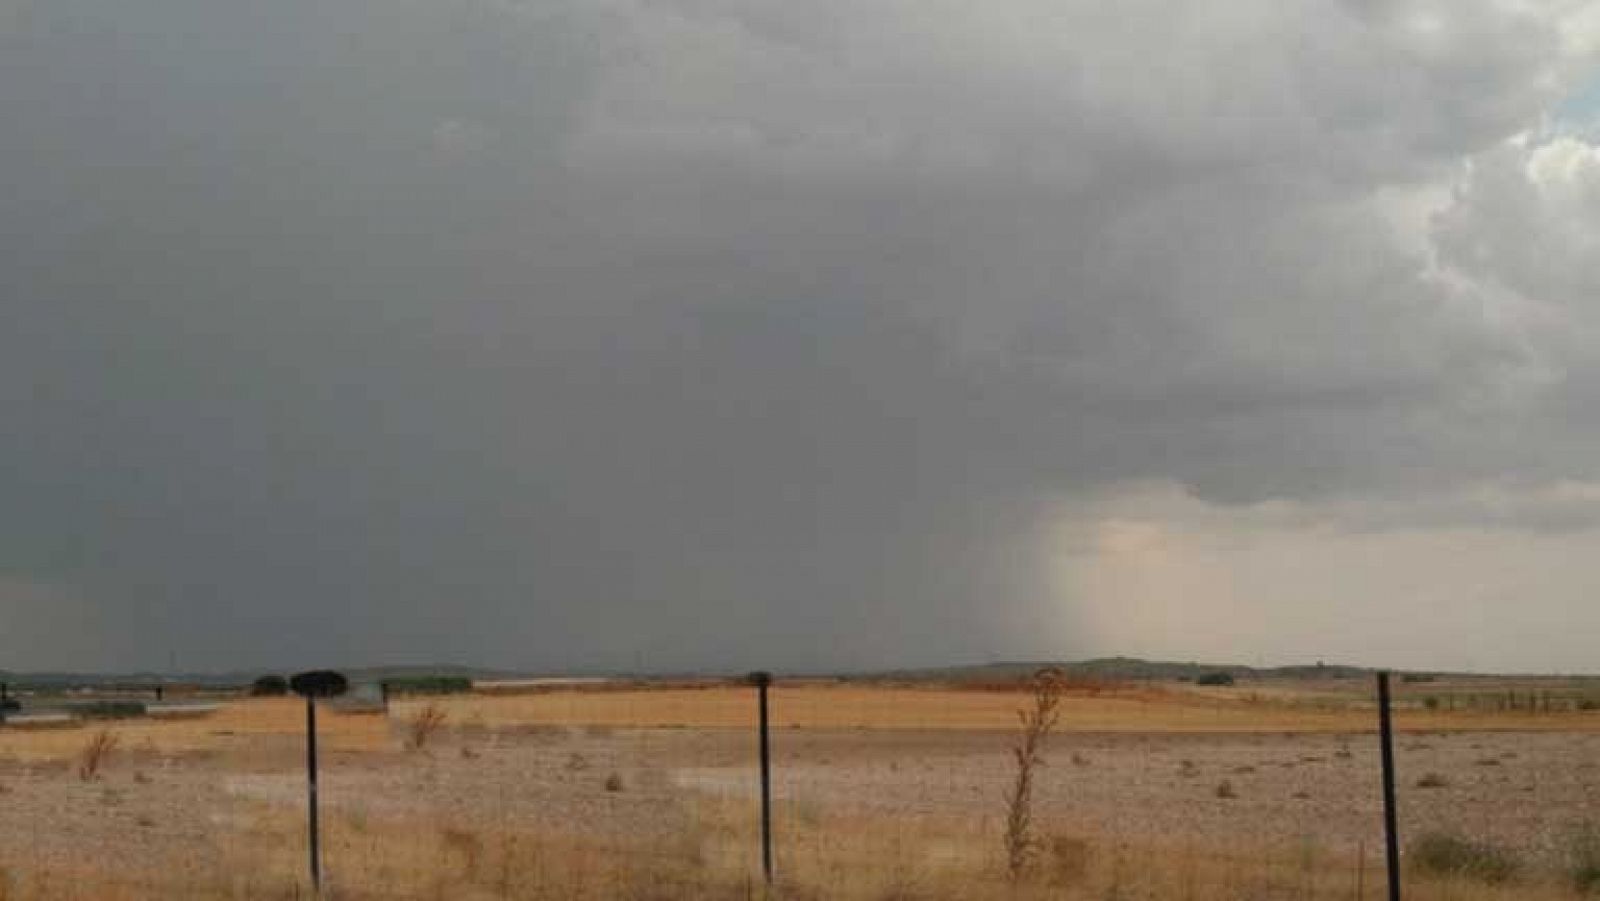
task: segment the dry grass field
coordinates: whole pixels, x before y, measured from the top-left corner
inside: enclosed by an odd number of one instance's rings
[[[1008,880],[1002,857],[1002,797],[1012,775],[1008,746],[1025,696],[1013,692],[812,683],[773,690],[778,899],[1347,899],[1383,896],[1376,740],[1365,686],[1144,687],[1072,692],[1037,779],[1035,854],[1021,880]],[[641,898],[765,898],[758,869],[752,690],[720,686],[655,690],[565,690],[398,700],[387,715],[325,712],[321,722],[327,896],[346,899]],[[100,728],[0,730],[0,899],[306,898],[302,705],[289,699],[230,703],[206,718],[109,723],[117,744],[92,780],[81,778],[78,755]],[[1600,821],[1600,713],[1432,710],[1411,703],[1399,713],[1401,818],[1408,837],[1454,836],[1467,844],[1408,853],[1408,897],[1431,899],[1578,899],[1579,863],[1600,867],[1600,846],[1587,824]],[[441,725],[418,745],[411,725],[431,707]]]

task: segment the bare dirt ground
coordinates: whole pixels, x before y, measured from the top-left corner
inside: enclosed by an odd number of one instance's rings
[[[690,865],[750,876],[754,869],[755,751],[752,732],[738,727],[728,695],[702,692],[703,724],[686,698],[671,698],[672,727],[618,727],[617,705],[646,705],[617,695],[441,701],[447,724],[420,752],[404,749],[405,727],[422,702],[399,704],[390,717],[327,715],[322,797],[330,834],[328,868],[346,897],[562,897],[480,873],[489,858],[510,860],[514,842],[559,839],[598,855],[680,853],[688,836]],[[293,897],[302,887],[304,775],[294,702],[250,702],[200,722],[115,724],[122,743],[97,779],[83,781],[70,758],[89,731],[0,732],[0,897]],[[1170,706],[1167,730],[1089,731],[1069,727],[1052,739],[1037,785],[1036,815],[1041,835],[1079,837],[1101,849],[1179,849],[1187,854],[1296,849],[1330,860],[1338,877],[1362,851],[1376,873],[1382,847],[1376,736],[1331,728],[1360,722],[1341,713],[1328,720],[1272,707],[1262,718],[1272,731],[1243,731],[1230,711],[1222,731],[1196,731],[1188,699],[1137,702]],[[971,718],[1015,711],[1021,698],[994,694],[929,701],[921,716],[881,714],[896,698],[867,697],[858,710],[840,709],[854,696],[817,694],[777,711],[774,782],[780,860],[799,860],[826,885],[850,885],[866,857],[890,854],[916,873],[957,866],[992,876],[1006,788],[1012,775],[1007,729],[970,727]],[[1587,821],[1600,821],[1600,739],[1591,717],[1549,718],[1535,731],[1516,731],[1517,721],[1459,720],[1462,731],[1406,731],[1398,741],[1402,824],[1409,834],[1443,829],[1506,847],[1538,871],[1559,869],[1566,837]],[[871,716],[897,728],[807,727],[806,722]],[[1083,699],[1084,723],[1105,724],[1107,699]],[[1126,714],[1135,724],[1157,723],[1157,710]],[[593,705],[599,724],[581,724],[583,705]],[[560,704],[565,717],[530,714]],[[862,882],[888,877],[860,869]],[[653,897],[694,897],[664,889]]]

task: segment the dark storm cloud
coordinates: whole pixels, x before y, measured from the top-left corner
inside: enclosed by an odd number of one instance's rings
[[[1572,81],[1578,39],[1560,16],[1412,4],[1231,5],[1224,11],[1058,4],[496,3],[13,2],[0,17],[0,290],[8,325],[0,335],[0,572],[15,583],[13,611],[98,635],[96,649],[45,638],[2,651],[38,667],[61,655],[97,665],[153,664],[174,647],[198,667],[273,661],[455,659],[529,666],[831,666],[1086,650],[1053,605],[1041,536],[1059,502],[1135,479],[1173,479],[1213,502],[1378,497],[1518,474],[1586,480],[1591,424],[1551,413],[1550,372],[1584,363],[1524,309],[1570,303],[1579,284],[1514,284],[1518,267],[1454,253],[1490,225],[1472,205],[1510,203],[1481,167],[1461,182],[1460,164],[1532,125]],[[1389,198],[1456,183],[1461,196],[1417,250],[1392,233]],[[1595,205],[1530,212],[1551,227],[1593,228]],[[1537,447],[1512,440],[1537,424]]]

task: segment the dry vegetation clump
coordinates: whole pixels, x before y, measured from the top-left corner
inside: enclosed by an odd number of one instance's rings
[[[77,771],[81,781],[88,782],[96,780],[107,761],[119,744],[119,737],[109,729],[101,729],[91,735],[79,752]]]
[[[437,704],[427,704],[408,723],[405,743],[408,750],[415,751],[423,750],[433,735],[441,729],[448,718],[446,713]]]

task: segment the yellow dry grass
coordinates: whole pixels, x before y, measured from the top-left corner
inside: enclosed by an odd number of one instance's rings
[[[1376,728],[1373,711],[1350,706],[1320,708],[1237,693],[1202,693],[1145,690],[1070,696],[1063,700],[1059,732],[1362,732]],[[591,691],[560,691],[514,696],[458,696],[435,700],[455,723],[474,722],[493,728],[538,724],[657,728],[748,728],[754,716],[754,689],[737,685],[686,689]],[[771,697],[772,722],[776,728],[853,729],[1007,730],[1015,728],[1020,696],[1014,693],[937,688],[875,687],[808,684],[773,687]],[[1399,711],[1396,726],[1405,731],[1600,731],[1600,712],[1570,713]],[[395,706],[414,713],[423,702],[407,701]]]
[[[613,690],[562,690],[520,695],[470,695],[395,702],[390,715],[342,712],[324,707],[319,717],[319,736],[329,752],[370,752],[400,747],[392,722],[406,723],[434,704],[452,724],[502,728],[546,725],[686,729],[748,728],[754,720],[754,689],[732,685],[697,688]],[[1375,729],[1373,711],[1351,705],[1313,706],[1297,703],[1292,696],[1264,697],[1252,693],[1135,690],[1066,697],[1058,732],[1135,733],[1365,732]],[[1020,696],[1007,692],[933,688],[804,684],[772,688],[772,722],[775,729],[850,730],[1009,730],[1015,728]],[[300,699],[240,699],[203,718],[137,719],[110,723],[122,749],[166,755],[251,749],[266,738],[295,739],[304,734],[304,707]],[[1413,732],[1520,731],[1600,732],[1600,712],[1556,713],[1401,710],[1396,715],[1397,729]],[[67,760],[79,754],[92,728],[23,729],[0,727],[0,757],[21,760]]]
[[[119,747],[126,750],[170,755],[244,748],[264,738],[303,736],[305,727],[304,702],[298,699],[248,699],[225,704],[209,716],[194,718],[140,718],[65,728],[32,729],[0,728],[0,756],[23,760],[69,759],[77,755],[94,732],[103,725],[117,735]],[[324,708],[319,714],[319,734],[330,751],[372,751],[390,746],[390,731],[386,719],[380,715],[342,713]]]

